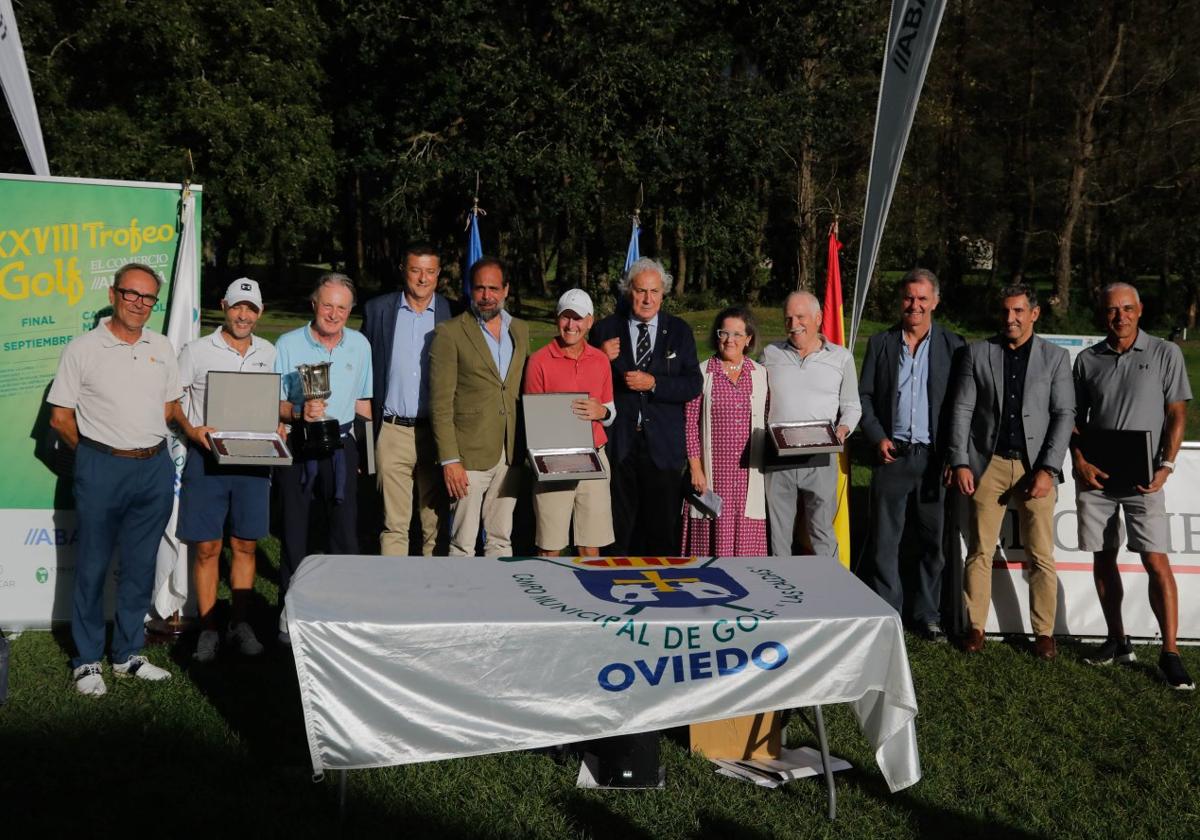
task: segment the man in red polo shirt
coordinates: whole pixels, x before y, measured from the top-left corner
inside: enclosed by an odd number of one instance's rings
[[[600,547],[614,542],[609,483],[609,466],[604,450],[607,437],[604,427],[610,426],[616,416],[610,363],[606,354],[588,344],[587,337],[593,323],[593,304],[587,292],[573,288],[561,295],[556,308],[558,336],[546,346],[530,356],[526,372],[524,390],[527,394],[574,392],[587,392],[588,398],[573,402],[574,414],[582,421],[591,421],[594,443],[605,471],[606,478],[536,485],[533,499],[536,523],[536,542],[543,556],[557,556],[569,544],[572,519],[574,523],[574,542],[580,556],[598,556]]]

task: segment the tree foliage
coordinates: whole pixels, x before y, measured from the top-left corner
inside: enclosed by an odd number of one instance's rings
[[[58,0],[18,0],[16,6],[55,174],[162,180],[187,178],[186,150],[206,191],[205,245],[218,263],[335,261],[369,282],[394,283],[400,250],[413,237],[435,241],[452,269],[462,258],[465,215],[478,193],[486,248],[510,262],[518,293],[552,294],[574,284],[605,291],[623,263],[631,213],[639,211],[643,252],[663,257],[677,276],[677,294],[695,301],[776,299],[789,288],[820,286],[825,232],[836,217],[846,244],[844,274],[852,277],[888,8],[866,0],[565,0],[541,5],[495,0],[111,0],[87,5]],[[1194,222],[1200,200],[1197,0],[1062,2],[950,0],[880,253],[883,271],[926,265],[942,275],[947,304],[965,316],[978,308],[978,290],[1018,278],[1039,280],[1060,317],[1084,305],[1103,281],[1151,275],[1159,310],[1195,314],[1200,303],[1200,239]],[[0,165],[15,172],[25,168],[14,130],[0,134]]]

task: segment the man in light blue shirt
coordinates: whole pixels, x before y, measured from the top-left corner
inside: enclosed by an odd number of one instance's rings
[[[441,261],[435,249],[427,243],[414,243],[406,249],[404,260],[404,289],[377,297],[365,304],[362,332],[371,344],[374,377],[372,406],[376,420],[376,464],[379,487],[383,497],[384,523],[380,536],[380,554],[396,556],[409,556],[409,533],[413,516],[414,486],[422,534],[421,552],[427,556],[433,555],[448,507],[429,416],[430,391],[429,360],[435,326],[451,318],[451,305],[437,290]]]
[[[864,360],[860,385],[863,431],[875,453],[870,505],[873,567],[866,578],[876,592],[903,616],[905,597],[900,576],[900,545],[910,509],[918,556],[909,607],[911,626],[919,636],[933,641],[944,637],[940,606],[944,560],[941,544],[944,508],[943,469],[947,423],[941,422],[953,357],[965,344],[962,338],[932,322],[940,298],[937,277],[925,269],[914,269],[903,278],[899,286],[900,323],[870,339]]]
[[[276,343],[275,371],[281,374],[280,420],[292,426],[291,445],[295,461],[277,473],[283,521],[280,573],[280,601],[282,605],[291,578],[308,552],[308,533],[313,500],[319,500],[327,515],[330,554],[358,554],[359,550],[357,534],[357,494],[358,450],[352,432],[355,415],[371,418],[372,374],[371,348],[363,334],[345,326],[356,299],[354,285],[344,274],[330,273],[322,276],[311,298],[314,316],[310,323],[281,336]],[[334,418],[340,426],[341,444],[332,454],[318,457],[306,456],[300,441],[300,423]],[[305,399],[297,365],[330,362],[330,395],[327,400]],[[285,622],[281,620],[280,641],[290,643]]]

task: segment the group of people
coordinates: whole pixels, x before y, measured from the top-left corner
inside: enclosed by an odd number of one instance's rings
[[[1081,545],[1096,552],[1096,579],[1110,633],[1095,662],[1132,661],[1134,655],[1121,626],[1118,509],[1125,509],[1132,550],[1142,551],[1163,636],[1162,671],[1174,687],[1192,687],[1175,648],[1176,607],[1161,491],[1183,436],[1183,406],[1191,396],[1179,348],[1139,331],[1137,290],[1119,283],[1104,291],[1110,337],[1078,358],[1073,380],[1066,352],[1033,335],[1038,301],[1026,285],[1003,290],[1001,335],[969,346],[931,320],[938,303],[937,277],[918,269],[901,281],[901,323],[870,340],[860,385],[850,351],[822,336],[820,303],[810,293],[794,292],[783,303],[786,339],[758,350],[756,318],[745,306],[720,311],[708,336],[713,355],[701,364],[690,325],[661,309],[673,279],[658,260],[638,259],[623,276],[615,313],[598,320],[589,294],[574,288],[558,298],[552,342],[530,355],[528,325],[504,309],[510,285],[501,261],[484,257],[470,268],[468,305],[461,312],[437,291],[442,262],[435,248],[418,242],[405,252],[403,287],[366,303],[361,332],[346,326],[357,299],[354,284],[343,273],[324,274],[311,295],[313,319],[271,344],[253,334],[264,304],[256,281],[236,279],[223,295],[223,324],[175,355],[165,338],[145,328],[162,283],[152,269],[133,263],[118,270],[109,293],[113,314],[64,350],[49,399],[52,425],[77,455],[73,482],[80,531],[72,617],[74,686],[83,694],[103,695],[103,585],[114,546],[121,562],[111,658],[113,675],[158,680],[171,676],[141,655],[157,546],[171,512],[175,472],[164,441],[173,423],[191,442],[180,485],[177,537],[195,546],[194,585],[202,625],[194,658],[211,662],[223,643],[248,656],[263,651],[247,617],[255,573],[256,541],[268,533],[272,483],[281,509],[280,604],[305,555],[314,509],[326,513],[329,553],[358,554],[359,445],[373,446],[383,507],[380,553],[406,556],[415,518],[424,555],[511,555],[514,511],[529,482],[521,394],[574,393],[573,418],[588,425],[602,477],[532,485],[537,551],[553,556],[573,546],[580,555],[835,555],[836,454],[780,456],[768,435],[772,423],[818,421],[842,443],[860,422],[878,458],[871,485],[873,588],[899,612],[905,608],[899,570],[899,540],[909,519],[920,548],[918,583],[909,611],[915,631],[929,638],[941,637],[941,535],[947,485],[972,498],[966,588],[971,627],[963,649],[980,650],[990,597],[991,558],[1005,507],[1015,499],[1031,559],[1031,614],[1039,657],[1054,658],[1055,589],[1051,519],[1064,457],[1070,448],[1079,480]],[[205,394],[210,371],[280,374],[279,434],[291,436],[294,461],[277,469],[220,466],[211,453]],[[1079,435],[1088,427],[1151,429],[1159,467],[1148,487],[1116,488],[1088,460]],[[224,636],[217,620],[218,563],[226,530],[230,536],[232,605]],[[333,419],[341,441],[319,456],[302,446],[304,424]],[[329,398],[307,398],[296,365],[329,362]],[[355,418],[374,419],[375,441],[356,441]],[[720,497],[719,513],[696,500]],[[284,613],[278,639],[290,642]]]

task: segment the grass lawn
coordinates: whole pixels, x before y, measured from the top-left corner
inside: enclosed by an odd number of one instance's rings
[[[836,776],[840,813],[835,825],[824,820],[824,783],[808,778],[768,792],[716,776],[711,765],[666,738],[662,741],[668,788],[655,792],[588,792],[574,788],[576,770],[541,754],[518,753],[350,773],[346,836],[541,838],[1068,837],[1200,837],[1200,711],[1195,694],[1170,692],[1151,674],[1157,648],[1139,648],[1140,663],[1131,668],[1095,668],[1082,663],[1083,647],[1066,641],[1056,663],[1040,663],[1015,644],[991,642],[980,656],[968,659],[947,645],[907,638],[920,711],[916,727],[925,779],[903,793],[889,794],[847,706],[826,709],[832,751],[855,766]],[[108,679],[109,695],[98,699],[80,697],[67,682],[67,634],[28,631],[13,642],[10,702],[0,710],[0,802],[4,802],[4,837],[52,836],[85,829],[88,836],[160,830],[167,836],[330,835],[338,829],[336,777],[313,784],[290,653],[271,645],[260,660],[220,659],[210,667],[190,663],[191,642],[149,649],[152,660],[175,673],[165,685]],[[274,542],[265,543],[256,624],[269,634],[275,598]],[[815,745],[813,737],[793,721],[791,740]],[[1200,650],[1183,651],[1189,670],[1200,673]]]
[[[889,795],[848,707],[826,709],[832,751],[855,766],[837,777],[840,816],[834,825],[824,820],[824,784],[811,778],[768,792],[716,776],[712,766],[665,737],[666,791],[621,793],[580,791],[573,786],[577,767],[561,765],[544,755],[521,753],[350,773],[346,836],[537,838],[715,838],[1099,837],[1200,837],[1200,697],[1168,691],[1152,673],[1158,647],[1138,648],[1140,661],[1132,668],[1094,668],[1083,663],[1084,647],[1064,640],[1056,663],[1037,662],[1018,643],[991,642],[978,657],[966,658],[948,646],[907,639],[920,707],[917,730],[925,779],[905,792]],[[109,695],[98,699],[79,697],[69,684],[66,662],[71,642],[64,629],[26,633],[12,643],[10,703],[0,709],[0,837],[112,834],[318,836],[339,832],[335,777],[313,784],[290,653],[271,644],[259,661],[224,658],[209,667],[190,662],[191,641],[150,650],[151,659],[174,672],[173,680],[159,685],[109,679]],[[270,538],[261,545],[255,621],[263,638],[272,638],[279,545]],[[303,314],[268,308],[262,331],[269,339],[303,320]],[[537,347],[550,338],[549,303],[525,300],[541,317],[533,330]],[[763,341],[782,337],[776,308],[759,310]],[[696,312],[686,316],[703,341],[714,312]],[[1200,648],[1182,653],[1191,673],[1200,673]],[[793,721],[791,742],[814,744],[815,739]],[[1190,369],[1199,362],[1200,345],[1184,344]],[[853,482],[861,489],[870,474],[857,466]],[[1200,434],[1195,415],[1189,414],[1189,438]]]

